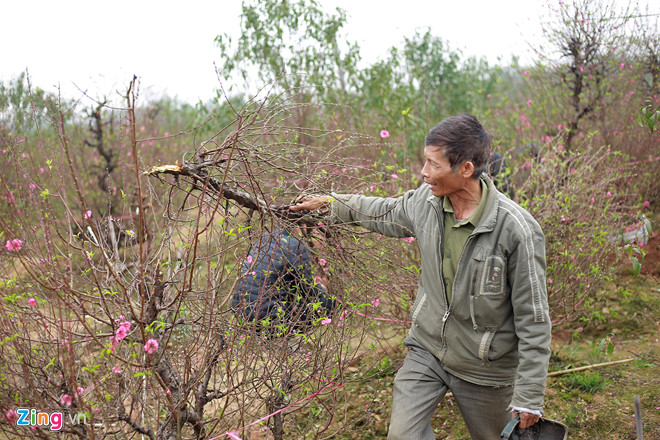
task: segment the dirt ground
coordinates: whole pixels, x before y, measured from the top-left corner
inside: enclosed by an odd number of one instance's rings
[[[648,242],[643,248],[646,253],[642,266],[641,273],[645,275],[656,277],[660,277],[660,231],[655,230]],[[655,228],[659,227],[656,223]]]

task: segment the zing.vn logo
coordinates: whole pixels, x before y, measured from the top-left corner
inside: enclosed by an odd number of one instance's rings
[[[45,413],[47,412],[37,412],[36,409],[20,408],[16,410],[17,417],[15,425],[20,426],[32,427],[37,426],[48,426],[51,431],[59,431],[62,429],[64,420],[62,412]],[[72,425],[81,423],[81,417],[86,425],[87,421],[87,418],[85,414],[81,413],[82,414],[69,414],[68,417],[69,421]]]

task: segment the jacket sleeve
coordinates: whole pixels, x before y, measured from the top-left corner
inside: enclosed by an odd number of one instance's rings
[[[396,198],[371,197],[360,195],[331,194],[334,198],[331,212],[333,221],[340,223],[348,223],[361,226],[371,231],[392,237],[407,237],[413,235],[415,229],[412,217],[412,211],[414,204],[415,190],[407,191],[403,196]]]
[[[515,380],[511,406],[542,411],[550,355],[551,325],[548,308],[546,282],[545,239],[540,227],[528,213],[525,220],[517,228],[519,233],[516,247],[509,256],[508,265],[508,278],[510,282],[512,307],[514,315],[515,330],[518,340],[519,363]]]

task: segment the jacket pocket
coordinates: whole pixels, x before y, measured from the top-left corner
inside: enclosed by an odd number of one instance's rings
[[[504,258],[498,255],[491,255],[486,258],[482,273],[481,283],[479,291],[479,295],[503,295],[505,291],[506,279],[506,264]]]
[[[411,319],[414,323],[415,321],[425,302],[426,302],[427,296],[426,292],[425,292],[420,289],[419,293],[423,293],[422,294],[415,303],[411,316]]]

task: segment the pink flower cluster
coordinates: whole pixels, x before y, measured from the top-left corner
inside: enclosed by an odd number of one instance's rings
[[[73,400],[71,396],[67,394],[63,394],[65,395],[62,395],[60,401],[62,406],[66,406],[68,407],[72,405],[72,402]]]
[[[12,251],[20,251],[21,248],[23,243],[20,239],[15,239],[11,240],[7,240],[6,244],[5,246],[7,250]]]
[[[119,342],[125,338],[130,330],[131,326],[131,322],[125,321],[124,315],[121,315],[119,321],[119,326],[115,332],[115,336],[110,338],[111,350],[113,350],[117,346]]]
[[[149,339],[144,346],[144,351],[149,354],[153,354],[154,352],[158,350],[159,346],[158,342],[154,339]]]
[[[130,322],[126,321],[122,321],[119,326],[115,333],[115,337],[117,341],[120,341],[124,339],[127,335],[130,330],[131,324]]]
[[[5,414],[5,416],[10,423],[10,424],[14,424],[15,421],[19,419],[18,413],[14,410],[8,410]]]

